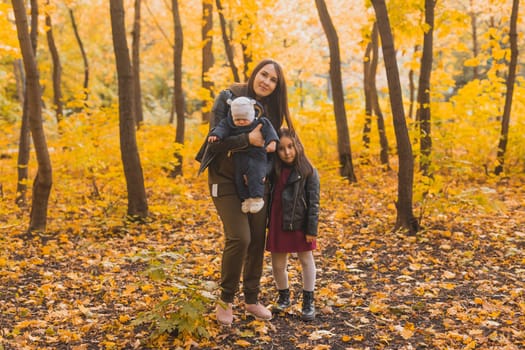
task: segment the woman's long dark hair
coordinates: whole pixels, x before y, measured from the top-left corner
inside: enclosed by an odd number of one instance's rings
[[[295,160],[293,165],[298,173],[304,178],[312,174],[313,170],[313,166],[312,164],[306,155],[304,148],[296,132],[288,128],[284,127],[278,130],[278,134],[279,138],[284,137],[290,138],[293,142],[296,151],[296,155]],[[280,175],[283,163],[279,158],[275,165],[275,172],[278,178],[279,174]]]
[[[265,108],[268,119],[270,119],[275,128],[279,129],[285,120],[288,128],[293,131],[294,129],[290,116],[288,105],[287,92],[287,86],[283,70],[280,64],[276,61],[272,59],[262,59],[253,70],[247,84],[248,89],[247,93],[249,97],[255,98],[256,96],[254,89],[254,81],[257,74],[263,67],[269,64],[272,64],[277,74],[278,80],[275,90],[261,101]]]

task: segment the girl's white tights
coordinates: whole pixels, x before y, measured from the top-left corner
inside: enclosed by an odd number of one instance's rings
[[[314,291],[316,278],[316,269],[314,257],[312,251],[307,251],[303,252],[298,252],[297,254],[301,265],[302,273],[303,290],[308,291]],[[271,255],[273,276],[278,290],[289,289],[287,268],[288,264],[288,257],[289,253],[272,253]]]

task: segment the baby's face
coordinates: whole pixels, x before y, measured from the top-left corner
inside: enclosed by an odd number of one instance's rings
[[[234,125],[239,126],[246,126],[250,124],[250,121],[247,119],[235,119],[233,120],[234,124]]]

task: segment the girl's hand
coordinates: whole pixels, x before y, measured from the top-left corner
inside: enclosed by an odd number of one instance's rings
[[[271,153],[276,151],[276,141],[271,141],[266,147],[266,151],[267,153]]]
[[[307,243],[311,243],[315,241],[316,240],[316,236],[308,235],[306,235],[306,241]]]
[[[263,147],[265,142],[261,131],[262,125],[263,124],[259,124],[248,134],[249,142],[252,145],[258,147]]]

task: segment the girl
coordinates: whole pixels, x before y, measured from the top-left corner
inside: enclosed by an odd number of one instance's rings
[[[277,303],[273,308],[277,311],[281,311],[290,306],[290,296],[287,271],[289,253],[297,253],[302,269],[303,295],[302,312],[302,319],[308,321],[315,319],[314,294],[316,275],[316,269],[313,252],[316,247],[316,241],[318,225],[320,187],[320,181],[318,173],[306,156],[302,145],[296,134],[291,129],[281,128],[278,133],[280,139],[277,149],[278,158],[275,164],[273,174],[273,185],[269,223],[269,228],[266,249],[271,252],[272,270],[276,285],[279,293]]]

